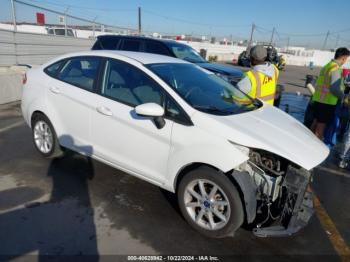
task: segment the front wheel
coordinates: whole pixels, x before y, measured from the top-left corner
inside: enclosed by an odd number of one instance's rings
[[[219,238],[231,235],[242,225],[244,218],[244,213],[242,203],[238,191],[230,179],[220,172],[208,167],[201,167],[188,173],[180,182],[178,192],[178,199],[180,208],[184,217],[191,226],[204,235],[215,238]]]

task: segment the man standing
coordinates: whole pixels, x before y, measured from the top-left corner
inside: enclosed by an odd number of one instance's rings
[[[267,55],[267,49],[260,45],[256,45],[250,49],[250,57],[252,69],[245,73],[245,77],[241,81],[237,83],[238,88],[243,92],[249,96],[253,98],[257,98],[262,100],[267,103],[273,105],[275,97],[277,80],[279,75],[279,71],[276,66],[266,61]],[[247,97],[239,96],[235,95],[233,98],[243,103],[247,101],[248,103]]]
[[[314,120],[312,124],[311,129],[319,139],[323,139],[325,127],[331,122],[334,116],[336,107],[338,100],[343,100],[344,96],[344,80],[342,74],[341,66],[346,63],[347,59],[350,55],[350,51],[346,48],[338,48],[335,53],[334,59],[332,60],[321,69],[319,76],[316,83],[316,90],[313,95],[312,100],[314,103]]]
[[[349,165],[350,155],[350,127],[346,132],[343,139],[343,142],[339,151],[340,155],[339,153],[340,160],[338,165],[339,167],[344,169],[345,168]]]
[[[346,96],[343,102],[343,106],[344,112],[340,127],[339,134],[341,138],[340,139],[342,142],[339,150],[339,154],[340,160],[338,165],[339,167],[344,169],[345,168],[349,165],[350,155],[350,126],[349,119],[350,113],[349,100],[349,96]],[[345,89],[345,94],[349,94],[349,88],[350,84],[349,78],[350,80],[350,74],[344,79],[346,88]]]

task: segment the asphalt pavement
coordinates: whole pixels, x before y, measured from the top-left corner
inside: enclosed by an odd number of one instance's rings
[[[210,239],[202,236],[192,229],[181,216],[174,195],[97,161],[70,152],[63,157],[50,160],[42,157],[37,153],[31,139],[31,131],[22,120],[19,103],[0,105],[0,260],[11,259],[36,259],[35,255],[73,255],[94,261],[101,260],[126,260],[125,255],[206,255],[218,256],[222,260],[244,260],[248,258],[255,261],[269,260],[278,261],[306,260],[311,261],[346,261],[350,259],[350,171],[337,169],[334,159],[330,158],[315,172],[312,188],[319,203],[309,225],[295,236],[284,238],[257,238],[249,230],[239,229],[235,236],[222,239]],[[291,92],[304,92],[305,72],[310,69],[287,67],[286,71],[281,73],[280,81],[284,83]]]

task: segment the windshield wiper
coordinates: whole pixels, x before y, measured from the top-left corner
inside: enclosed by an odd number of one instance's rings
[[[252,100],[252,104],[257,107],[260,107],[262,104],[263,103],[256,98],[255,98],[253,99]]]
[[[225,109],[220,109],[214,106],[192,106],[196,109],[201,110],[208,112],[217,113],[230,113],[234,112],[229,108]]]
[[[193,63],[203,63],[205,62],[201,60],[197,60],[189,58],[183,58],[183,60]]]
[[[209,63],[207,61],[203,60],[198,60],[193,63]]]

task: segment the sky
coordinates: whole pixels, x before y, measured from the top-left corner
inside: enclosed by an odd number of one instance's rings
[[[235,40],[240,40],[249,38],[253,22],[257,26],[253,36],[256,41],[269,41],[274,27],[277,33],[273,34],[276,43],[282,46],[287,44],[289,38],[290,45],[300,45],[310,47],[323,47],[328,30],[330,31],[326,46],[328,48],[334,48],[338,46],[350,46],[350,25],[348,21],[350,6],[350,1],[346,0],[248,0],[218,0],[214,1],[206,0],[107,0],[20,0],[22,1],[42,6],[59,11],[64,11],[69,7],[68,14],[93,20],[103,23],[119,26],[137,28],[137,8],[141,6],[142,20],[142,27],[144,31],[174,34],[192,34],[198,36],[204,35],[231,38]],[[18,20],[35,20],[35,10],[17,3],[16,7]],[[0,22],[10,15],[10,0],[0,0]],[[52,20],[58,20],[57,16],[46,16]]]

